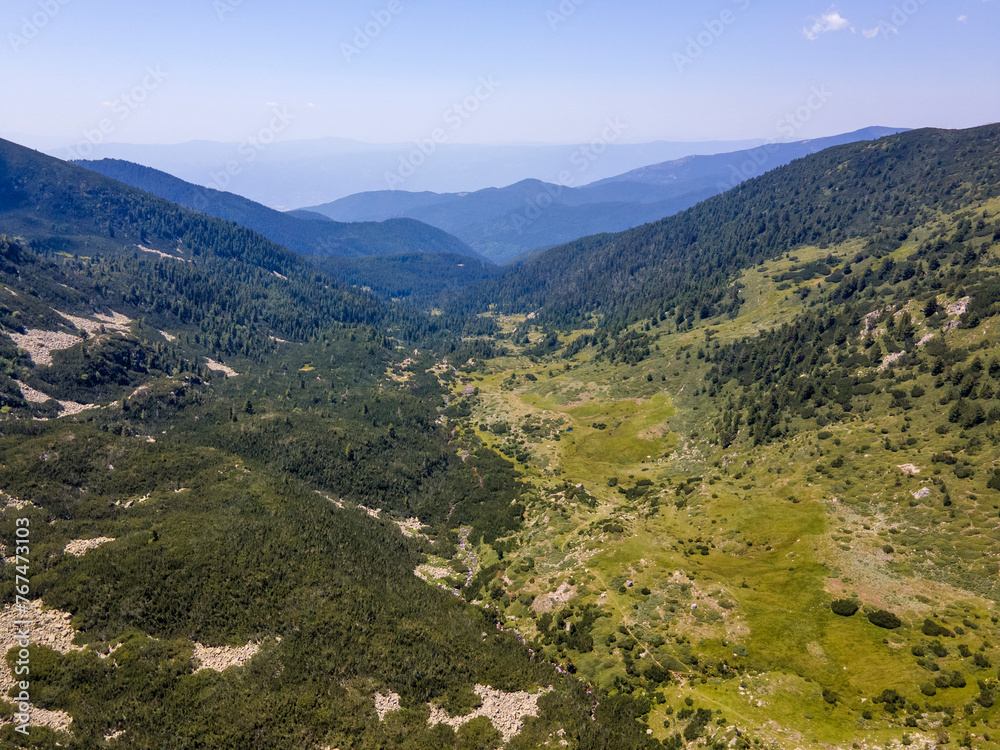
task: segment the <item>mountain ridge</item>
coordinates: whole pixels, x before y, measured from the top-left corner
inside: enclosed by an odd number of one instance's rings
[[[898,131],[890,128],[873,127],[841,135],[790,143],[767,143],[750,150],[706,156],[693,155],[674,161],[654,164],[575,188],[528,178],[502,188],[488,188],[470,192],[441,194],[428,192],[382,191],[363,193],[304,209],[338,220],[378,220],[390,217],[412,217],[443,229],[465,241],[495,263],[508,262],[517,256],[593,234],[621,231],[664,218],[769,170],[822,149],[845,143],[878,138]]]
[[[925,193],[944,204],[957,200],[943,190],[933,193],[921,180],[947,181],[949,172],[965,172],[961,155],[968,140],[983,181],[962,186],[964,192],[998,189],[989,179],[991,151],[1000,135],[998,124],[961,131],[923,129],[868,142],[835,146],[752,179],[676,215],[626,232],[585,238],[541,253],[484,285],[475,285],[461,294],[462,304],[488,298],[506,312],[536,312],[551,315],[555,321],[585,320],[592,311],[622,324],[681,305],[680,319],[712,315],[736,303],[737,290],[729,289],[731,271],[765,249],[779,245],[791,247],[819,236],[833,242],[858,231],[873,231],[875,219],[885,222],[880,231],[898,230],[914,219],[919,197]],[[847,196],[825,195],[821,175],[828,175],[828,182],[844,184]],[[893,211],[888,198],[871,198],[892,191],[905,210]],[[921,168],[925,152],[940,153],[940,162]],[[880,165],[888,151],[898,158],[891,171]],[[832,215],[829,219],[814,216],[818,206]],[[804,192],[808,185],[808,198],[792,193],[792,185]],[[846,183],[847,168],[856,178],[854,185]],[[843,222],[843,227],[829,228],[834,222]]]
[[[224,187],[265,205],[282,209],[314,205],[351,194],[385,188],[398,181],[402,162],[409,165],[415,149],[413,142],[383,145],[348,143],[336,140],[310,141],[279,140],[258,152],[252,163],[242,161],[240,147],[248,144],[206,142],[166,145],[138,145],[115,143],[51,150],[53,156],[69,159],[118,158],[159,169],[195,184],[220,187],[216,174],[230,179]],[[586,170],[575,163],[590,145],[586,144],[488,145],[441,143],[432,157],[405,179],[405,188],[412,190],[461,191],[511,183],[528,176],[552,179],[569,168],[582,180],[591,180],[614,175],[632,168],[694,153],[714,153],[759,145],[763,138],[732,142],[694,142],[610,143],[598,161],[586,160]],[[225,167],[235,159],[241,162],[239,174],[230,175]]]
[[[77,161],[76,165],[118,180],[189,208],[245,226],[300,254],[345,257],[362,257],[368,255],[391,255],[415,252],[445,252],[481,259],[479,255],[459,240],[442,231],[411,219],[392,219],[382,222],[318,224],[314,222],[305,222],[290,214],[279,212],[235,194],[191,184],[160,171],[129,162],[107,159],[100,161]]]

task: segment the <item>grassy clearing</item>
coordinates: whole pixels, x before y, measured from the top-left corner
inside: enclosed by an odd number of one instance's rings
[[[612,365],[587,351],[572,359],[533,359],[515,352],[475,379],[479,392],[471,422],[481,428],[502,421],[509,431],[476,430],[481,439],[514,457],[536,490],[524,532],[507,556],[507,590],[513,603],[503,613],[527,637],[539,640],[538,613],[517,599],[572,588],[572,596],[554,608],[572,618],[590,604],[605,614],[592,625],[593,650],[583,651],[548,642],[543,652],[609,689],[629,679],[654,700],[648,724],[661,739],[685,726],[677,717],[686,697],[777,747],[879,747],[909,736],[935,738],[944,730],[956,742],[969,732],[978,747],[997,747],[997,710],[977,703],[982,685],[992,691],[1000,662],[995,583],[1000,555],[1000,495],[986,486],[993,466],[1000,466],[1000,429],[976,433],[948,423],[934,374],[920,371],[904,388],[921,387],[907,411],[877,392],[859,401],[852,420],[821,429],[799,420],[794,437],[769,446],[722,449],[712,443],[709,423],[719,406],[706,392],[704,350],[782,324],[827,299],[833,285],[808,270],[826,262],[825,274],[846,269],[861,248],[857,242],[839,246],[802,248],[743,273],[740,316],[676,331],[669,320],[651,328],[656,350],[638,365]],[[910,304],[918,335],[944,336],[951,348],[986,346],[976,354],[984,363],[1000,356],[1000,340],[990,327],[946,332]],[[680,681],[657,689],[634,676],[653,663],[668,665]],[[936,640],[920,632],[927,617],[951,630],[941,657],[929,650]],[[939,222],[958,218],[938,217],[891,254],[904,261]],[[895,631],[874,626],[866,616],[877,609],[891,609],[903,622]],[[891,712],[871,700],[889,688],[908,698],[906,708]],[[862,608],[852,618],[832,614],[830,602],[838,598],[856,598]],[[963,477],[935,456],[968,455],[972,473]],[[966,687],[933,687],[936,677],[961,671]],[[638,498],[627,495],[642,479],[650,483]],[[565,489],[581,485],[590,501]],[[872,261],[853,264],[860,274]]]

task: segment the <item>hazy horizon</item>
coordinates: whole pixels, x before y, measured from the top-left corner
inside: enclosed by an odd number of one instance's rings
[[[919,0],[874,5],[857,0],[761,4],[748,0],[718,0],[695,7],[658,7],[634,1],[614,4],[592,0],[521,0],[498,7],[472,6],[448,0],[413,8],[406,0],[349,3],[332,7],[310,0],[275,6],[232,0],[185,0],[165,6],[143,6],[116,0],[94,7],[67,0],[11,0],[0,7],[0,56],[5,72],[0,88],[10,105],[0,111],[0,136],[44,148],[86,143],[173,144],[199,140],[237,144],[271,127],[270,141],[303,141],[336,137],[384,147],[436,139],[441,144],[570,145],[598,140],[609,119],[623,124],[616,143],[805,139],[848,132],[869,126],[966,128],[1000,120],[1000,56],[991,34],[1000,20],[1000,4],[992,0],[963,0],[945,5]]]
[[[875,127],[904,131],[938,127],[933,125],[873,123],[850,131],[819,132],[808,137],[797,138],[789,137],[778,138],[752,133],[736,139],[654,138],[636,140],[624,138],[617,140],[615,145],[636,146],[666,143],[682,145],[687,144],[695,145],[716,143],[721,145],[799,141],[820,139]],[[37,150],[48,152],[80,146],[79,140],[35,136],[29,133],[10,132],[0,134],[3,139]],[[330,135],[306,138],[289,138],[274,141],[283,144],[305,144],[332,141],[382,148],[411,148],[414,141],[374,141]],[[107,147],[128,146],[176,147],[200,144],[236,146],[243,140],[218,140],[203,138],[193,138],[176,141],[153,142],[138,140],[109,140],[100,145]],[[509,141],[489,141],[449,144],[459,146],[484,147],[510,147],[527,148],[570,147],[585,145],[587,141],[539,141],[513,140]],[[1000,122],[1000,115],[997,120],[979,123],[952,129],[967,129]]]

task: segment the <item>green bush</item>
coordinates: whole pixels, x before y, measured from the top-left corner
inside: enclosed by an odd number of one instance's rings
[[[953,633],[939,624],[928,618],[924,620],[920,631],[925,635],[929,637],[953,636]]]
[[[881,703],[894,705],[899,704],[901,705],[905,703],[905,699],[903,696],[899,695],[897,691],[893,689],[885,689],[878,697],[876,701]]]
[[[859,603],[854,600],[846,599],[832,601],[831,608],[834,614],[845,617],[850,617],[857,613],[860,607]]]
[[[987,484],[987,487],[994,490],[1000,490],[1000,470],[994,470],[992,475]]]
[[[885,610],[876,610],[868,615],[869,622],[878,627],[886,629],[896,629],[901,627],[902,623],[898,617],[892,613]]]

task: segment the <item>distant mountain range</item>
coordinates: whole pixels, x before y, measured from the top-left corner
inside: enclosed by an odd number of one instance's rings
[[[691,156],[647,166],[580,187],[570,187],[528,178],[507,187],[457,193],[409,192],[398,189],[361,193],[294,213],[300,216],[321,214],[337,221],[377,221],[402,217],[420,220],[455,235],[492,262],[503,263],[525,252],[560,244],[583,236],[629,229],[685,210],[744,181],[824,149],[853,142],[873,140],[905,130],[873,127],[841,135],[790,143],[772,143],[730,153]]]
[[[620,134],[604,125],[608,137],[591,144],[561,145],[488,145],[437,143],[428,155],[416,143],[374,144],[338,138],[276,142],[267,146],[203,141],[165,145],[102,144],[48,149],[47,153],[65,160],[116,158],[156,168],[195,184],[234,192],[266,205],[282,210],[323,203],[360,192],[394,189],[414,191],[456,192],[510,184],[526,178],[565,182],[559,176],[569,172],[573,185],[581,185],[640,167],[695,154],[716,154],[759,146],[763,140],[719,141],[689,143],[661,141],[637,144],[615,142],[615,137],[627,137],[628,130],[619,125]]]
[[[105,159],[98,161],[80,161],[75,164],[118,181],[211,216],[231,221],[261,234],[271,240],[301,254],[337,257],[355,257],[425,253],[446,253],[480,259],[479,255],[466,244],[442,230],[410,218],[393,218],[383,221],[340,223],[318,214],[306,212],[295,215],[280,212],[235,194],[194,185],[155,169],[120,160]]]

